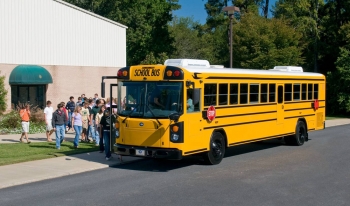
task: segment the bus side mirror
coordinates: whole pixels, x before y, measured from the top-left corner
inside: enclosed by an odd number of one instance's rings
[[[169,119],[175,121],[173,122],[177,123],[180,117],[181,116],[177,113],[173,113],[169,115]]]

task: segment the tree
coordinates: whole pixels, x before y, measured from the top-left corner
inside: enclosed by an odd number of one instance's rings
[[[303,55],[306,59],[304,67],[308,70],[317,72],[319,71],[318,67],[319,53],[318,55],[320,36],[320,32],[319,28],[320,22],[319,13],[324,4],[323,0],[280,0],[276,2],[273,13],[275,18],[284,19],[289,21],[289,24],[295,28],[303,34],[302,42],[306,45]]]
[[[0,76],[0,114],[1,114],[6,110],[7,106],[6,98],[7,92],[7,90],[5,88],[5,76]]]
[[[286,24],[286,22],[280,19],[267,19],[252,13],[243,15],[240,22],[234,25],[233,50],[233,64],[238,67],[246,68],[265,69],[269,69],[279,65],[299,65],[303,63],[302,52],[303,47],[300,43],[301,33]]]

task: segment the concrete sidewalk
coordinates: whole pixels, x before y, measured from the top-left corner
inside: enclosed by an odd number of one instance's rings
[[[128,157],[123,157],[122,163],[115,154],[113,159],[109,161],[105,161],[104,154],[97,152],[92,152],[90,153],[84,153],[76,155],[59,157],[15,164],[10,165],[0,166],[0,189],[12,186],[18,185],[50,179],[95,170],[139,160],[142,158]],[[326,120],[326,128],[329,127],[350,124],[350,119],[346,118],[342,119]],[[0,135],[0,143],[18,143],[20,135],[16,134],[17,135]],[[43,142],[47,140],[45,134],[30,134],[29,139],[33,142]],[[73,141],[74,136],[74,132],[69,132],[66,136],[66,141]],[[54,133],[51,138],[54,139]]]

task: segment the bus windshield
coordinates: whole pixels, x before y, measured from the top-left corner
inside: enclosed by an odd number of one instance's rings
[[[182,113],[183,109],[183,82],[118,82],[118,99],[120,100],[118,104],[118,115],[123,116],[145,118],[168,118],[169,115],[173,113]]]

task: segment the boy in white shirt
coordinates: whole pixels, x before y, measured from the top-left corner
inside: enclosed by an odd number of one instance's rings
[[[47,101],[47,105],[45,109],[44,108],[44,113],[46,125],[46,132],[47,140],[48,142],[52,142],[52,141],[51,137],[50,137],[54,130],[53,131],[52,123],[53,107],[51,107],[51,101]]]

